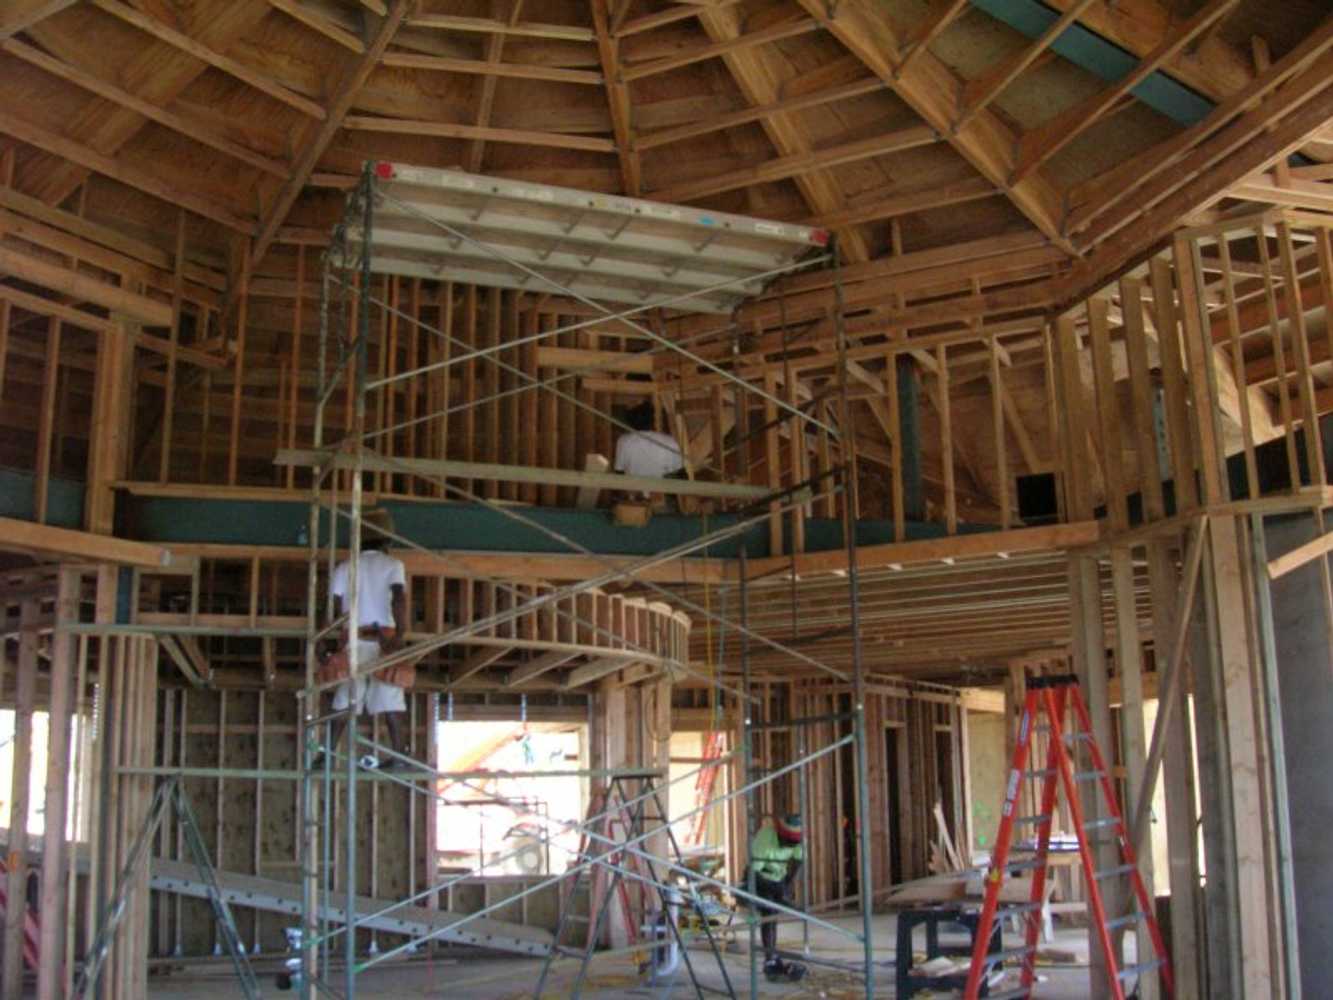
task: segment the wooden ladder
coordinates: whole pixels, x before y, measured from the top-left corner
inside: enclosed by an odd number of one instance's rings
[[[1017,959],[1021,973],[1020,987],[987,994],[990,1000],[1032,996],[1053,818],[1058,790],[1063,787],[1084,873],[1090,920],[1105,957],[1108,986],[1113,1000],[1125,1000],[1124,982],[1156,969],[1168,997],[1172,991],[1171,970],[1151,899],[1139,873],[1130,835],[1116,801],[1109,769],[1091,731],[1090,719],[1074,675],[1030,679],[1008,779],[1000,824],[987,876],[985,898],[974,940],[971,964],[964,992],[965,1000],[977,998],[993,967],[1009,959]],[[1156,958],[1138,957],[1135,965],[1121,968],[1112,943],[1112,931],[1141,923],[1147,927]],[[1023,946],[987,952],[995,920],[1017,915],[1023,919],[1026,933]],[[1028,902],[1000,908],[999,901],[1005,875],[1032,872],[1032,888]],[[1116,880],[1127,881],[1132,888],[1128,913],[1107,919],[1102,886]],[[1042,779],[1041,807],[1035,815],[1017,816],[1019,793],[1027,776]],[[1084,819],[1079,792],[1080,784],[1091,781],[1100,791],[1105,817],[1089,821]],[[1035,848],[1030,859],[1008,861],[1016,827],[1035,827]],[[1034,735],[1038,731],[1049,734],[1046,768],[1025,771]],[[1119,862],[1103,871],[1096,868],[1094,848],[1113,839],[1119,850]],[[1088,768],[1079,771],[1078,747],[1087,748]],[[1107,830],[1112,835],[1104,840],[1088,838],[1092,830]],[[1072,725],[1067,731],[1062,722],[1072,710]]]

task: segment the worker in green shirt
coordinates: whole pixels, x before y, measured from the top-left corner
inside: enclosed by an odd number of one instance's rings
[[[793,888],[804,859],[802,843],[803,835],[801,815],[790,814],[784,817],[775,816],[758,830],[751,842],[749,856],[755,879],[756,894],[762,898],[791,906]],[[755,908],[761,919],[761,939],[765,954],[764,973],[770,979],[799,980],[806,972],[800,964],[783,962],[777,954],[777,922],[768,918],[776,917],[778,910],[756,903]]]

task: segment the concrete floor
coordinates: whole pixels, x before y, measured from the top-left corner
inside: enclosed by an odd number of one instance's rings
[[[426,997],[453,1000],[517,1000],[532,996],[541,967],[540,961],[506,957],[441,957],[368,970],[358,979],[358,996],[398,1000]],[[864,995],[858,979],[844,972],[811,964],[808,976],[798,984],[769,984],[760,976],[758,992],[749,993],[749,965],[744,928],[740,930],[741,943],[724,956],[738,997],[762,996],[792,1000],[851,1000]],[[594,960],[582,996],[596,1000],[622,997],[665,998],[693,996],[683,965],[673,987],[648,987],[636,973],[633,956],[610,956]],[[1083,929],[1057,928],[1051,948],[1074,955],[1074,963],[1043,964],[1035,996],[1041,1000],[1074,1000],[1088,995],[1087,938]],[[212,1000],[241,995],[228,965],[217,964],[205,969],[179,970],[150,979],[150,996],[164,1000]],[[894,946],[896,942],[896,917],[886,914],[874,918],[877,970],[876,997],[894,997]],[[827,929],[811,926],[810,957],[848,963],[860,960],[860,945]],[[568,959],[554,968],[543,997],[568,998],[579,963]],[[721,976],[707,949],[690,951],[703,984],[721,987]],[[802,951],[802,926],[790,923],[781,928],[780,945],[784,950]],[[285,996],[273,988],[273,960],[267,959],[258,967],[265,970],[261,982],[266,997]],[[859,918],[835,918],[830,922],[850,928],[859,926]],[[1020,943],[1014,935],[1005,934],[1006,948]],[[919,952],[924,950],[924,938],[915,943]],[[933,995],[918,991],[918,999]]]

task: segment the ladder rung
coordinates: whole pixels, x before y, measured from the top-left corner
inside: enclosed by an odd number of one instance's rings
[[[1084,732],[1067,732],[1063,734],[1065,739],[1071,741],[1077,741],[1092,742],[1092,734]]]
[[[1011,958],[1016,958],[1036,952],[1036,946],[1026,945],[986,954],[983,965],[989,966],[1001,963]]]
[[[1125,864],[1094,873],[1094,878],[1099,881],[1129,873],[1135,871],[1135,866],[1130,864]]]
[[[1007,905],[997,911],[997,917],[1005,917],[1016,916],[1033,912],[1039,911],[1043,908],[1044,904],[1037,902],[1028,902],[1019,904]]]
[[[1113,816],[1099,819],[1084,822],[1084,830],[1098,829],[1120,824],[1120,818]]]
[[[1117,973],[1117,978],[1123,980],[1130,977],[1162,967],[1166,964],[1164,959],[1159,958],[1147,962],[1127,967]]]
[[[1136,924],[1144,918],[1144,914],[1140,911],[1136,911],[1130,914],[1116,918],[1107,921],[1106,926],[1107,930],[1113,930],[1118,928]]]
[[[1051,814],[1033,814],[1035,815],[1019,816],[1014,821],[1015,824],[1040,823],[1051,819]]]
[[[1045,768],[1047,769],[1028,770],[1024,772],[1024,777],[1030,778],[1037,777],[1046,777],[1057,774],[1057,770],[1053,768]]]
[[[1097,779],[1104,776],[1104,771],[1097,769],[1087,771],[1073,773],[1073,781],[1088,781]]]

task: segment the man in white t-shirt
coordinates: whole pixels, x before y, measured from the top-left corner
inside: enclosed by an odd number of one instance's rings
[[[653,404],[647,403],[633,409],[627,416],[627,422],[632,429],[618,438],[613,467],[616,472],[628,475],[661,478],[679,475],[684,466],[680,445],[673,436],[652,430]]]
[[[649,430],[639,430],[623,434],[617,442],[614,466],[615,471],[629,475],[662,478],[678,472],[683,468],[683,461],[679,445],[675,438],[663,433]]]
[[[377,529],[393,532],[392,518],[386,510],[368,510],[363,516],[363,534],[358,570],[357,671],[359,675],[382,655],[402,649],[406,632],[406,577],[404,563],[384,551],[386,539]],[[411,664],[393,664],[379,673],[347,679],[335,691],[331,708],[342,712],[354,704],[354,715],[384,715],[390,747],[401,754],[407,750],[402,725],[406,709],[405,687],[410,687],[415,670]],[[342,614],[349,590],[350,561],[344,561],[335,568],[330,584],[334,618]],[[331,680],[348,675],[348,660],[345,649],[323,659],[320,680]],[[341,717],[332,723],[330,746],[338,745],[345,722]],[[362,757],[362,766],[375,767],[380,763],[372,753]]]

